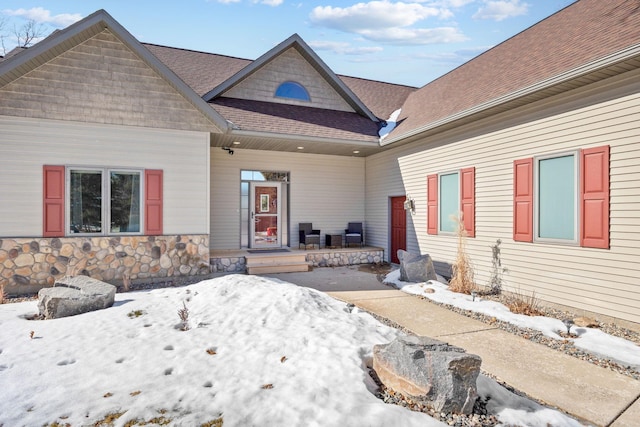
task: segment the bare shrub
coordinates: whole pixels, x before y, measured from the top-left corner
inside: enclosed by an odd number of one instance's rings
[[[544,314],[539,308],[540,304],[535,294],[535,291],[528,295],[525,294],[519,290],[512,292],[505,296],[505,304],[512,313],[519,314],[523,314],[529,316],[540,316]]]
[[[185,302],[183,302],[183,308],[178,310],[178,315],[182,323],[181,329],[182,331],[186,331],[190,329],[188,321],[189,315],[189,311],[187,307],[186,306]]]
[[[502,275],[508,271],[505,267],[502,266],[501,255],[501,248],[500,250],[501,239],[497,239],[496,244],[491,246],[492,252],[492,265],[491,276],[489,280],[489,289],[485,294],[494,295],[500,295],[502,291]]]
[[[0,304],[4,304],[7,300],[7,295],[5,292],[4,284],[0,284]]]
[[[122,281],[123,287],[123,291],[125,292],[129,292],[131,288],[131,282],[130,275],[129,273],[125,273],[124,272]]]
[[[471,292],[477,290],[477,286],[474,281],[474,271],[469,257],[466,252],[465,246],[467,233],[464,227],[462,213],[457,217],[452,215],[451,218],[455,223],[456,227],[457,245],[457,256],[452,268],[453,275],[449,285],[450,291],[466,294],[471,294]]]

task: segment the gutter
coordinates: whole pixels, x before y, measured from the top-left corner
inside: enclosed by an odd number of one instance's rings
[[[435,121],[402,134],[390,138],[380,139],[379,143],[381,147],[418,135],[422,133],[475,114],[496,106],[503,104],[548,88],[553,86],[595,71],[622,61],[630,59],[636,56],[640,55],[640,45],[635,45],[599,59],[590,62],[539,82],[499,97],[477,105],[468,109]]]

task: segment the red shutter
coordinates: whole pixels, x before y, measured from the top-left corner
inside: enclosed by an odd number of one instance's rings
[[[64,236],[65,218],[65,166],[57,166],[43,165],[43,237],[59,237]]]
[[[145,235],[159,235],[163,234],[163,170],[145,170],[145,224],[144,229]]]
[[[513,237],[514,241],[533,242],[533,158],[528,158],[514,161],[514,176]]]
[[[475,237],[475,167],[463,169],[460,171],[461,177],[461,210],[463,214],[464,228],[466,230],[468,237]]]
[[[586,247],[609,249],[609,195],[609,158],[610,150],[608,145],[589,149],[581,150],[580,169],[580,193],[581,223],[580,242],[581,246]]]
[[[427,177],[427,230],[428,234],[438,234],[438,175],[434,174]]]

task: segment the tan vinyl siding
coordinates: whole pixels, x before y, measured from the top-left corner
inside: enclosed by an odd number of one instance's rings
[[[189,102],[109,31],[104,31],[42,65],[31,72],[0,88],[0,115],[4,115],[145,127],[191,130],[217,131],[214,125]]]
[[[42,165],[47,164],[53,165],[110,167],[144,169],[162,169],[164,173],[164,234],[209,234],[208,209],[209,137],[208,133],[107,125],[94,125],[76,122],[29,119],[0,116],[0,128],[2,132],[0,148],[0,237],[32,237],[42,235]]]
[[[240,170],[266,170],[290,173],[290,243],[292,247],[298,247],[298,222],[310,222],[323,233],[321,240],[324,245],[324,233],[331,232],[343,233],[349,221],[364,221],[364,159],[352,157],[270,152],[252,150],[234,149],[234,155],[229,155],[219,148],[211,148],[211,233],[210,244],[213,249],[236,249],[240,247]]]
[[[467,247],[475,269],[477,282],[483,285],[488,283],[491,271],[491,246],[501,239],[502,265],[509,270],[503,277],[508,289],[519,289],[528,293],[535,291],[537,298],[640,323],[640,157],[640,81],[636,73],[618,80],[617,85],[597,84],[566,96],[508,113],[484,123],[486,132],[477,124],[418,142],[413,145],[396,148],[367,159],[367,220],[370,230],[369,243],[388,247],[388,196],[407,194],[416,199],[416,214],[408,218],[408,249],[430,254],[435,260],[449,263],[455,260],[456,238],[450,235],[426,235],[426,175],[474,166],[476,170],[476,238],[467,239]],[[583,248],[578,246],[515,242],[512,237],[513,215],[513,161],[522,158],[594,147],[603,145],[611,146],[610,169],[610,230],[611,246],[609,250]],[[441,264],[440,273],[446,273]]]
[[[307,61],[295,48],[290,48],[278,56],[241,82],[222,95],[226,97],[289,104],[351,112],[355,112],[348,104]],[[278,98],[274,96],[277,88],[285,81],[292,81],[303,85],[307,90],[311,98],[311,102],[292,99]]]

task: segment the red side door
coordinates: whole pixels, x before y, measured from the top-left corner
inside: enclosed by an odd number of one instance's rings
[[[391,197],[391,263],[399,263],[397,252],[399,249],[406,250],[406,212],[404,208],[405,196],[399,197]]]

